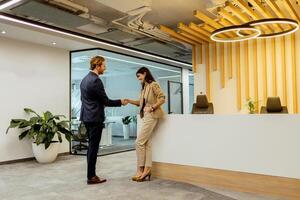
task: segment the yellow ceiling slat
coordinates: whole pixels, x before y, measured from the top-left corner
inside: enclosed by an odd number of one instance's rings
[[[250,21],[248,16],[242,12],[230,2],[228,1],[226,1],[225,4],[225,9],[228,9],[229,10],[237,17],[243,22],[245,23]]]
[[[194,23],[192,22],[189,24],[189,28],[202,34],[208,37],[210,37],[211,34],[207,31],[201,28],[197,25]]]
[[[188,33],[198,38],[203,41],[208,42],[212,41],[209,38],[209,37],[203,35],[191,29],[184,24],[185,23],[180,22],[179,24],[178,22],[178,29],[179,29]],[[203,43],[202,41],[201,43]]]
[[[248,0],[263,16],[263,17],[268,18],[274,18],[274,16],[266,9],[264,7],[258,0]],[[275,28],[280,31],[283,31],[283,28],[278,25],[279,24],[274,24]]]
[[[168,34],[173,38],[181,42],[187,43],[191,45],[195,45],[200,43],[199,42],[191,40],[177,33],[173,30],[163,25],[160,25],[160,30]]]
[[[281,18],[285,18],[285,17],[278,6],[275,2],[274,0],[265,0],[268,5],[277,16]]]
[[[229,21],[233,24],[238,25],[242,24],[241,23],[237,18],[233,16],[223,8],[218,8],[218,11],[217,12],[224,18],[222,19],[227,19]]]
[[[231,22],[224,18],[220,18],[218,21],[219,23],[226,27],[236,25],[232,23]],[[232,32],[230,33],[234,36],[232,37],[238,37],[238,35],[236,33]]]
[[[245,1],[241,0],[234,0],[234,4],[235,3],[244,11],[251,17],[255,20],[257,20],[261,19],[261,17],[251,9]],[[265,25],[261,27],[265,28],[264,29],[264,31],[271,32],[271,33],[274,32],[273,29],[268,26]]]
[[[207,16],[203,13],[197,10],[195,11],[194,12],[194,16],[201,20],[207,24],[211,26],[216,29],[223,28],[223,26],[214,20]],[[223,34],[229,37],[233,36],[234,35],[229,33],[225,33]]]
[[[207,16],[203,13],[197,10],[195,11],[194,12],[194,16],[203,21],[207,24],[208,24],[213,27],[217,29],[224,27],[209,17]]]
[[[184,31],[180,31],[180,32],[177,33],[181,35],[182,35],[182,36],[187,38],[193,41],[198,41],[200,44],[199,38],[197,38],[194,36]],[[205,42],[203,41],[202,41],[203,43]]]
[[[300,17],[298,16],[296,11],[293,6],[289,0],[281,0],[288,11],[292,17],[296,20],[300,22]]]
[[[205,30],[211,33],[212,32],[215,30],[216,30],[216,29],[207,24],[201,24],[200,27],[201,27]]]

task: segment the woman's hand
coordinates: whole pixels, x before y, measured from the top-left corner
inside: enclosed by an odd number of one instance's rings
[[[123,99],[130,104],[138,106],[140,106],[140,104],[139,100]]]
[[[152,108],[148,106],[146,107],[144,107],[144,112],[148,112],[148,113],[152,112]]]

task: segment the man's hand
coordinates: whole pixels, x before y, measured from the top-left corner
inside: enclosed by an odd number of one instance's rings
[[[129,103],[128,99],[121,99],[121,102],[123,106],[125,106]]]

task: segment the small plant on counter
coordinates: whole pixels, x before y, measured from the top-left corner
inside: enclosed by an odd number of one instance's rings
[[[257,105],[259,101],[254,101],[250,99],[249,99],[246,104],[247,108],[249,112],[249,114],[253,114],[258,113],[257,106]]]

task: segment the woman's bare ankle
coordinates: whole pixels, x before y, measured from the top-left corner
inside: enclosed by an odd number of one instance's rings
[[[142,175],[144,171],[144,167],[138,167],[136,174],[138,176]]]
[[[151,172],[151,167],[145,167],[143,171],[143,174],[147,174]]]

